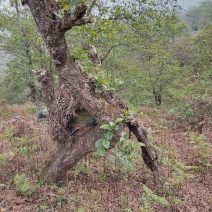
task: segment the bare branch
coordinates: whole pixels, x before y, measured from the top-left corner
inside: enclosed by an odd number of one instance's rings
[[[113,49],[120,46],[124,45],[126,44],[119,44],[112,46],[108,51],[104,57],[102,58],[102,62],[106,59],[112,50]]]
[[[86,13],[87,17],[90,15],[90,14],[92,10],[95,5],[97,0],[93,0],[90,6],[87,10],[87,15]]]

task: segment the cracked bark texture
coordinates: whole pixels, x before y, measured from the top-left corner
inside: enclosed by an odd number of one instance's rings
[[[30,9],[41,34],[52,57],[55,65],[60,82],[60,86],[55,90],[53,76],[46,70],[40,70],[37,72],[38,78],[42,85],[45,92],[45,99],[49,112],[49,116],[50,134],[52,138],[58,145],[58,150],[54,157],[49,161],[43,172],[48,183],[56,183],[63,180],[68,170],[72,167],[85,155],[95,150],[95,143],[102,135],[102,131],[99,127],[100,124],[107,123],[114,120],[128,110],[127,105],[111,92],[103,89],[99,92],[95,93],[92,79],[75,64],[74,60],[70,54],[65,37],[65,32],[75,26],[86,24],[92,21],[86,15],[87,6],[79,5],[73,13],[67,14],[62,19],[54,15],[56,2],[53,0],[28,0],[23,3],[27,4]],[[158,173],[157,155],[153,148],[150,146],[145,129],[138,122],[133,116],[128,123],[122,123],[119,130],[114,135],[110,148],[114,147],[120,136],[121,132],[126,125],[132,131],[139,141],[144,143],[146,147],[142,147],[142,155],[145,163],[153,172]],[[93,115],[99,124],[97,126],[87,127],[71,136],[67,123],[70,118],[75,116],[76,110],[84,110]],[[97,63],[101,62],[101,58],[97,54],[95,59],[93,56],[93,63]]]

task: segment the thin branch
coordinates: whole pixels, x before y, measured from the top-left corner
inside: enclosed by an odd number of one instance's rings
[[[112,50],[113,49],[120,46],[125,46],[125,44],[116,44],[118,45],[111,46],[111,47],[106,54],[102,59],[102,62],[106,59]]]
[[[87,17],[89,17],[89,16],[91,12],[91,11],[95,5],[97,0],[93,0],[90,6],[87,10],[87,15],[86,13]]]

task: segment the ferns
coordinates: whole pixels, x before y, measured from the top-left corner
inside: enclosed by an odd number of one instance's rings
[[[166,207],[170,206],[170,204],[165,198],[161,197],[156,194],[154,194],[152,190],[150,190],[147,186],[143,185],[143,188],[146,193],[145,201],[146,200],[149,202],[157,203],[164,207]]]
[[[38,190],[40,186],[38,185],[31,185],[27,178],[26,174],[22,174],[20,175],[16,174],[14,180],[16,187],[16,191],[24,195],[28,195],[29,196],[36,192]]]

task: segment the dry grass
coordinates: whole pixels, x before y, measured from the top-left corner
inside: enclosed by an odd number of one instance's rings
[[[153,185],[153,175],[145,166],[141,158],[135,159],[135,168],[131,169],[123,166],[117,162],[116,155],[114,150],[110,151],[105,157],[101,158],[95,153],[89,155],[83,159],[73,168],[67,174],[66,184],[61,187],[54,185],[43,184],[41,179],[40,172],[45,163],[54,151],[55,147],[47,133],[47,121],[37,122],[36,109],[32,104],[21,105],[16,105],[11,106],[5,105],[0,107],[0,211],[12,211],[16,212],[33,211],[70,211],[83,212],[92,211],[103,212],[108,211],[112,212],[123,211],[142,211],[146,212],[151,211],[184,211],[182,212],[202,211],[206,212],[211,210],[212,189],[211,182],[211,169],[207,164],[211,163],[211,155],[210,148],[212,135],[209,129],[205,128],[203,133],[205,137],[203,138],[198,134],[180,129],[173,129],[173,123],[164,111],[162,113],[149,108],[145,109],[145,114],[139,114],[149,132],[150,139],[158,148],[160,159],[160,163],[163,168],[164,178],[161,185]],[[31,185],[40,185],[40,188],[30,195],[26,195],[17,191],[14,181],[15,174],[26,174]],[[148,195],[143,188],[144,184],[156,194],[165,198],[170,202],[170,206],[163,207],[158,202],[148,199]],[[203,146],[195,141],[196,138],[203,139]],[[19,119],[13,119],[14,114],[20,115]],[[182,163],[187,165],[187,170],[183,170]]]

